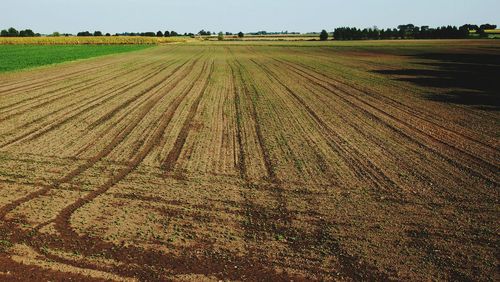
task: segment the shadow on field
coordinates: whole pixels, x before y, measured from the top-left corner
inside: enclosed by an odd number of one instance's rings
[[[429,100],[450,103],[475,106],[487,110],[500,110],[500,56],[496,51],[491,54],[470,54],[448,53],[429,53],[410,55],[411,58],[418,60],[417,64],[422,65],[422,69],[380,70],[374,71],[377,73],[394,76],[398,76],[396,80],[411,82],[419,86],[440,88],[445,91],[441,93],[432,93],[426,96]]]

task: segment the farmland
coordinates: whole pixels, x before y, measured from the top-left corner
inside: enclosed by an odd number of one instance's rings
[[[499,102],[500,42],[475,40],[451,41],[375,41],[335,43],[295,42],[276,43],[212,42],[166,45],[21,72],[0,73],[0,280],[26,279],[67,280],[267,280],[498,280],[500,128]]]

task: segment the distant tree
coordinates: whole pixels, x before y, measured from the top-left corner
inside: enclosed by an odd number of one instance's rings
[[[78,31],[77,36],[92,36],[92,34],[88,31],[84,31],[83,32],[79,32]]]
[[[212,32],[208,31],[206,31],[202,29],[198,34],[202,36],[208,36],[212,35]]]
[[[110,33],[106,33],[106,34],[104,35],[108,37],[112,35]]]
[[[244,37],[244,33],[240,31],[238,34],[239,39],[240,38],[243,38]]]
[[[179,36],[179,34],[177,32],[173,31],[171,31],[170,34],[170,36]]]
[[[169,31],[165,31],[164,34],[165,37],[170,37],[170,32]]]
[[[223,41],[224,40],[224,36],[223,32],[219,32],[218,35],[218,39],[219,41]]]
[[[57,32],[54,32],[50,35],[53,37],[59,37],[61,34],[60,33],[56,31]]]
[[[322,41],[326,41],[328,39],[329,35],[327,31],[326,30],[322,30],[320,34],[320,40]]]
[[[497,27],[496,25],[486,24],[481,24],[476,32],[480,35],[480,37],[484,38],[488,38],[488,33],[486,33],[486,30],[490,30],[498,28]]]
[[[226,32],[225,35],[227,36],[231,36],[234,34],[230,32]]]
[[[35,34],[32,30],[28,29],[24,30],[19,31],[19,36],[22,37],[34,37],[35,35]]]
[[[33,37],[37,35],[30,29],[26,29],[25,31],[24,29],[25,36],[28,37]]]
[[[0,36],[2,37],[6,37],[10,35],[9,34],[8,31],[4,29],[5,30],[1,30],[0,32]]]
[[[497,25],[485,24],[482,25],[478,28],[484,30],[489,30],[496,29],[497,27]]]
[[[160,31],[159,30],[156,34],[157,37],[163,37],[163,33]]]
[[[19,32],[14,28],[12,27],[8,29],[8,36],[11,37],[17,37],[19,36]]]
[[[103,36],[102,32],[100,31],[95,31],[93,35],[94,36]]]

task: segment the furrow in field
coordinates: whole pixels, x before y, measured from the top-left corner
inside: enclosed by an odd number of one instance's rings
[[[297,100],[302,107],[308,112],[310,116],[318,125],[323,136],[329,139],[328,143],[334,151],[344,158],[345,163],[349,165],[352,171],[357,173],[362,178],[369,181],[383,189],[389,189],[397,186],[390,178],[365,155],[351,145],[349,141],[344,138],[340,135],[332,128],[307,104],[303,98],[296,94],[286,84],[282,82],[280,78],[267,67],[257,62],[252,59],[256,66],[258,66],[275,81],[279,83],[293,98]]]
[[[191,88],[188,87],[169,105],[159,118],[159,122],[151,134],[138,150],[130,162],[128,166],[120,170],[117,174],[112,176],[105,184],[68,206],[59,213],[55,220],[55,227],[62,235],[68,246],[79,246],[78,249],[85,248],[86,251],[101,252],[115,252],[114,248],[103,242],[95,242],[89,246],[89,242],[83,237],[78,235],[71,227],[69,222],[72,214],[81,207],[90,202],[107,191],[126,177],[130,173],[135,170],[151,151],[155,147],[160,145],[162,137],[173,116],[180,105],[190,93]],[[143,256],[149,254],[143,250],[134,249],[129,251],[127,258],[117,257],[116,259],[121,260],[140,259],[135,261],[141,261],[141,263],[150,264],[154,266],[159,264],[163,265],[163,261],[152,261],[149,259],[144,260]],[[151,108],[158,104],[163,96],[158,96],[158,98],[151,101],[146,105],[143,106],[140,112],[147,114]],[[205,73],[200,72],[200,77]],[[202,92],[197,95],[201,96]],[[170,91],[162,91],[167,93]],[[97,247],[97,249],[92,248]]]
[[[35,81],[27,80],[31,82],[30,83],[6,89],[0,90],[0,96],[13,95],[20,93],[24,91],[28,90],[32,91],[42,89],[47,89],[51,86],[56,86],[61,82],[69,79],[78,78],[83,75],[101,70],[114,65],[124,60],[126,60],[123,58],[116,61],[102,65],[102,61],[98,61],[94,62],[97,66],[90,67],[86,66],[83,66],[83,69],[75,71],[61,75],[57,75],[51,78],[40,78],[40,81]]]
[[[233,93],[235,94],[234,103],[236,118],[236,138],[238,146],[238,153],[237,166],[239,170],[239,175],[244,181],[248,182],[248,178],[246,164],[246,160],[245,151],[243,143],[243,129],[242,112],[240,104],[240,97],[239,92],[236,87],[236,82],[237,80],[235,71],[233,65],[229,63],[231,72]]]
[[[148,112],[147,109],[151,109],[163,96],[158,94],[158,92],[163,89],[161,88],[154,91],[156,95],[148,98],[147,104],[141,107],[138,115],[134,115],[134,119],[126,125],[127,126],[116,135],[114,137],[109,144],[102,149],[99,153],[87,160],[87,162],[73,170],[60,179],[54,181],[51,186],[41,186],[43,188],[16,201],[0,210],[0,218],[4,218],[6,214],[22,204],[47,193],[52,189],[59,187],[61,184],[70,182],[71,180],[91,167],[106,156],[121,142],[127,137]],[[172,76],[180,69],[178,68],[175,72],[170,73],[168,77]],[[152,92],[155,87],[152,87],[147,89]],[[181,76],[180,81],[185,76]],[[168,91],[176,85],[170,87]],[[191,64],[196,64],[196,61]]]
[[[476,132],[464,127],[459,127],[455,124],[448,121],[445,116],[441,116],[441,111],[435,111],[431,114],[428,109],[422,107],[414,102],[408,103],[413,100],[396,99],[385,93],[364,87],[361,85],[336,78],[322,73],[325,78],[340,84],[344,84],[348,87],[352,88],[378,101],[383,100],[384,104],[388,104],[409,115],[418,120],[419,123],[427,123],[431,126],[437,127],[441,134],[447,137],[449,141],[459,140],[463,138],[471,142],[476,143],[472,146],[477,146],[477,150],[486,149],[479,147],[483,146],[490,150],[490,153],[498,154],[498,142],[494,142],[494,140],[481,140],[483,137]],[[321,59],[322,62],[326,61],[332,64],[339,64],[340,62],[336,60],[332,61],[325,55],[319,56],[315,56],[307,53],[301,52],[300,55],[317,59]],[[393,87],[397,88],[401,91],[413,91],[413,88],[404,87],[399,84],[393,84]],[[308,66],[298,62],[296,64],[307,68]],[[460,146],[461,142],[457,142],[456,145]],[[468,149],[472,144],[468,143]],[[354,67],[351,65],[345,65],[349,67]],[[285,61],[292,63],[291,61],[287,60]]]
[[[346,158],[346,162],[350,164],[354,163],[355,165],[351,167],[355,172],[361,170],[369,171],[368,179],[378,186],[384,189],[394,187],[397,185],[373,163],[369,161],[365,161],[366,156],[362,154],[346,140],[327,124],[305,101],[284,83],[281,80],[278,75],[271,70],[266,64],[255,62],[258,67],[270,77],[273,81],[277,81],[286,91],[291,96],[298,101],[300,106],[306,109],[310,116],[317,124],[322,134],[328,139],[328,144],[342,156]],[[326,249],[339,260],[340,264],[339,268],[334,270],[341,273],[344,277],[349,277],[356,280],[363,277],[374,280],[387,280],[387,276],[374,266],[362,262],[360,258],[345,252],[341,247],[337,239],[330,235],[328,229],[328,224],[323,220],[314,220],[312,223],[318,234],[310,234],[304,230],[299,230],[298,241],[291,243],[292,248],[307,250],[309,245],[314,249]],[[305,201],[313,203],[314,202],[306,199]],[[332,185],[337,185],[333,181]],[[314,211],[314,206],[310,208]]]
[[[86,106],[88,101],[93,101],[94,99],[102,97],[114,91],[120,90],[126,86],[111,85],[107,85],[104,89],[99,89],[102,91],[85,91],[83,94],[71,99],[67,99],[57,104],[50,104],[48,105],[51,110],[47,112],[43,109],[31,111],[25,115],[23,115],[21,120],[16,120],[18,123],[25,122],[21,125],[19,125],[8,133],[3,135],[15,134],[19,133],[20,129],[30,130],[30,126],[34,125],[38,127],[38,129],[48,125],[70,113],[75,111],[82,107]],[[47,123],[37,124],[46,119],[52,119]],[[9,127],[17,126],[13,122]],[[34,117],[36,118],[30,121],[30,117]],[[63,116],[58,116],[59,113],[63,113]],[[65,104],[64,102],[69,103],[70,104]],[[52,108],[56,108],[53,111]]]
[[[178,97],[172,105],[170,105],[160,118],[160,123],[155,129],[152,135],[135,156],[127,167],[119,171],[117,175],[112,176],[105,184],[89,194],[81,198],[63,210],[55,219],[55,226],[61,233],[66,234],[73,232],[71,228],[67,225],[72,212],[91,200],[104,192],[122,179],[137,167],[154,146],[158,144],[160,139],[177,108],[184,98],[188,94],[187,90],[182,96]],[[135,115],[134,122],[129,124],[126,131],[125,130],[114,139],[106,149],[102,151],[100,156],[97,156],[87,164],[81,166],[74,171],[63,178],[58,182],[67,182],[86,169],[105,154],[113,149],[117,143],[121,142],[136,126],[152,108],[156,106],[166,95],[156,95],[143,106],[139,110],[139,115]],[[160,89],[162,93],[167,93],[179,83],[168,84],[163,87],[169,89]],[[48,255],[50,258],[63,263],[73,264],[60,257]],[[77,241],[76,249],[81,248],[87,241]],[[115,247],[107,245],[109,247],[104,250],[99,249],[93,251],[113,251]],[[135,276],[140,273],[140,269],[133,267]],[[144,258],[137,261],[146,262]],[[40,195],[44,190],[35,194]],[[94,265],[92,268],[99,268]],[[65,248],[69,246],[63,244]],[[74,237],[69,240],[77,239]],[[35,246],[40,248],[43,246]],[[135,251],[140,253],[140,250]],[[180,78],[183,79],[185,75]],[[80,266],[80,264],[75,265]]]
[[[123,161],[128,162],[128,160],[134,156],[136,151],[142,146],[144,141],[140,136],[143,135],[151,134],[157,125],[153,126],[149,124],[145,123],[141,129],[143,131],[136,131],[137,135],[136,137],[143,141],[125,143],[121,144],[110,158],[112,158]],[[179,91],[183,94],[186,90],[184,89],[192,89],[192,83],[188,83],[188,86],[184,85],[189,81],[186,78],[193,74],[198,73],[198,67],[202,68],[206,65],[204,64],[200,67],[198,62],[204,58],[202,54],[194,60],[185,71],[183,71],[183,75],[172,81],[164,82],[168,92]],[[162,138],[160,146],[155,147],[157,148],[162,148],[166,141]],[[167,103],[171,103],[174,101],[170,101]],[[123,115],[127,115],[124,112]],[[134,107],[136,105],[131,105]]]
[[[182,74],[168,84],[164,84],[159,89],[154,90],[155,95],[148,97],[145,104],[141,105],[140,108],[133,110],[138,112],[138,114],[129,113],[133,116],[133,120],[127,124],[127,127],[118,134],[107,147],[89,161],[89,163],[82,166],[73,173],[62,179],[63,182],[68,182],[77,175],[84,171],[108,154],[131,133],[150,111],[161,100],[185,78],[195,64],[197,63],[198,59],[192,61],[189,67],[183,70]],[[176,103],[164,114],[168,117],[175,111],[177,103]],[[116,176],[106,183],[115,183],[120,178]],[[179,72],[180,68],[179,67],[169,75],[169,77]],[[161,120],[168,125],[169,117]],[[149,88],[149,91],[153,91],[153,89],[159,86],[161,84],[156,84],[156,86]],[[184,96],[177,99],[179,104]],[[132,161],[132,166],[136,167],[139,163],[138,161],[134,166]],[[128,171],[131,167],[127,167],[124,171]],[[140,158],[134,158],[142,160],[142,153]],[[187,62],[180,65],[184,66]],[[127,174],[123,174],[124,177]],[[165,94],[160,94],[160,92]]]
[[[356,84],[346,82],[336,78],[319,73],[309,66],[299,63],[293,63],[289,61],[274,59],[278,62],[288,64],[288,66],[302,71],[306,69],[316,74],[316,78],[322,82],[331,84],[335,83],[336,87],[346,91],[359,93],[358,99],[365,98],[366,101],[375,105],[376,103],[383,104],[386,112],[398,117],[402,120],[404,118],[406,122],[410,123],[422,130],[428,132],[435,138],[458,150],[467,150],[466,155],[469,151],[482,157],[489,157],[488,161],[492,164],[498,160],[500,153],[498,146],[483,141],[476,135],[462,127],[460,130],[454,130],[448,125],[446,127],[431,119],[428,114],[422,111],[416,111],[415,108],[400,101],[376,91],[366,89]],[[469,142],[463,142],[464,139]]]
[[[99,78],[105,77],[109,74],[121,70],[133,69],[137,67],[137,64],[154,64],[158,62],[152,60],[148,61],[134,60],[133,63],[122,62],[118,62],[110,65],[106,65],[106,68],[102,70],[93,71],[89,73],[83,73],[79,76],[74,76],[58,83],[53,86],[55,87],[44,87],[38,90],[34,89],[28,89],[21,91],[15,95],[4,99],[6,103],[0,107],[0,111],[6,109],[8,112],[17,106],[23,106],[23,103],[29,102],[33,103],[39,100],[55,97],[59,94],[65,93],[64,90],[68,89],[75,90],[89,82],[94,82]]]
[[[245,81],[245,77],[243,73],[244,67],[238,60],[235,60],[236,64],[238,65],[239,77],[241,81],[243,96],[250,101],[251,101],[250,114],[253,119],[254,123],[257,142],[263,157],[264,166],[267,173],[267,177],[271,182],[275,183],[279,182],[276,176],[275,168],[272,163],[269,151],[266,148],[264,144],[264,137],[262,133],[261,125],[258,113],[257,112],[256,100],[258,95],[259,95],[253,81],[248,78]],[[251,77],[248,73],[246,77]]]
[[[208,75],[206,80],[202,88],[201,93],[190,107],[189,112],[182,126],[178,136],[174,143],[173,147],[162,162],[160,167],[167,173],[172,172],[178,160],[185,143],[190,130],[193,119],[197,112],[197,109],[203,96],[208,86],[210,77],[211,77],[214,67],[213,61],[208,70],[204,68],[201,72],[208,71]],[[193,84],[189,90],[194,86]]]
[[[5,116],[0,118],[0,122],[16,117],[43,107],[77,94],[93,88],[109,81],[109,76],[113,75],[119,77],[126,76],[136,71],[136,69],[131,69],[118,72],[112,70],[109,72],[99,74],[100,79],[92,78],[86,80],[78,84],[83,84],[83,87],[78,88],[74,89],[74,85],[70,86],[63,87],[53,92],[58,92],[69,88],[72,90],[59,93],[49,97],[45,97],[30,99],[20,101],[21,105],[13,108],[9,108],[1,114],[8,114]],[[147,68],[154,64],[154,62],[143,66],[137,66],[137,68]],[[19,110],[17,109],[25,107],[25,109]],[[86,84],[87,82],[91,82],[90,84]],[[11,113],[13,111],[17,112]],[[22,103],[27,102],[29,103]]]
[[[137,94],[122,103],[109,112],[102,116],[97,120],[88,126],[88,130],[92,130],[101,124],[109,120],[113,117],[119,112],[141,97],[152,89],[164,82],[165,81],[160,81],[143,90],[142,90]],[[173,70],[169,76],[174,74],[188,62],[188,61],[178,66]],[[144,77],[148,79],[158,74],[159,73],[150,74]],[[172,65],[177,62],[168,65],[161,69],[160,72],[164,70]]]
[[[311,74],[289,63],[285,63],[294,72],[300,74],[307,80],[312,81],[338,96],[339,98],[379,119],[388,126],[392,127],[403,135],[420,144],[433,152],[438,154],[448,161],[457,166],[461,167],[474,175],[482,177],[493,183],[498,183],[496,177],[497,166],[484,159],[480,156],[476,156],[455,146],[437,138],[430,134],[387,111],[383,110],[383,106],[377,106],[351,93],[346,89],[325,80],[319,79],[322,75],[310,69]],[[456,158],[466,158],[466,161],[460,160],[456,160]],[[393,122],[399,125],[396,128],[393,124]],[[479,171],[477,168],[483,168]],[[340,91],[342,94],[337,93]]]
[[[90,92],[90,96],[86,96],[81,100],[71,99],[72,104],[66,105],[62,104],[59,109],[44,114],[18,127],[22,128],[27,128],[32,125],[35,125],[39,122],[56,115],[56,114],[61,113],[65,115],[72,112],[76,110],[80,107],[86,106],[88,101],[92,100],[94,96],[100,97],[108,91],[118,91],[116,96],[119,97],[120,94],[123,94],[142,84],[148,79],[157,75],[170,66],[171,65],[167,65],[162,67],[156,68],[142,76],[138,76],[135,79],[131,80],[126,77],[120,82],[116,85],[112,85],[108,86],[104,89],[100,89],[106,91]],[[135,68],[133,74],[139,74]],[[75,109],[71,108],[74,106],[78,107]],[[111,78],[108,77],[108,82]],[[55,121],[50,121],[49,124],[53,122]]]
[[[249,115],[251,119],[250,124],[254,127],[252,130],[255,134],[258,152],[262,156],[267,179],[272,183],[267,188],[276,202],[275,206],[263,208],[254,197],[252,191],[257,187],[249,181],[247,173],[246,154],[245,150],[240,146],[240,169],[243,169],[240,173],[246,182],[243,193],[245,214],[248,219],[243,225],[245,229],[247,240],[262,239],[270,235],[274,237],[279,236],[290,236],[294,232],[291,228],[293,218],[288,209],[286,193],[281,181],[276,174],[276,167],[271,157],[271,154],[265,142],[265,138],[261,127],[262,117],[258,110],[258,100],[262,99],[260,96],[265,94],[259,92],[255,86],[250,74],[236,58],[235,63],[238,72],[233,70],[235,82],[237,86],[236,91],[237,115],[242,117],[241,106],[244,99],[246,105],[245,109],[250,111]],[[240,120],[239,132],[240,138],[243,131]],[[241,141],[243,144],[243,137]]]
[[[325,77],[332,80],[349,86],[367,94],[375,97],[375,99],[387,99],[387,103],[393,103],[397,105],[402,109],[411,113],[416,117],[433,124],[443,130],[452,134],[459,135],[466,139],[479,144],[496,149],[498,144],[490,140],[486,140],[472,128],[449,121],[449,114],[473,116],[476,115],[481,119],[495,117],[486,111],[471,111],[470,108],[456,104],[452,105],[452,111],[448,110],[443,110],[442,104],[439,104],[437,109],[432,103],[419,103],[422,98],[412,99],[400,99],[400,93],[408,92],[413,93],[420,93],[410,86],[393,81],[387,81],[392,89],[397,89],[399,93],[388,92],[376,90],[360,83],[343,78],[337,77],[324,73]],[[299,55],[321,60],[323,66],[327,66],[331,64],[339,64],[348,68],[359,68],[357,64],[358,60],[353,60],[357,63],[352,64],[337,60],[331,60],[336,57],[325,54],[313,55],[302,52],[296,54]],[[386,69],[389,67],[378,61],[375,65],[379,70],[381,68]],[[390,68],[400,70],[401,66],[397,65]],[[300,65],[305,66],[299,62],[296,63]]]
[[[107,90],[102,93],[98,92],[95,98],[91,96],[84,99],[84,101],[77,101],[67,106],[38,118],[30,123],[31,124],[39,121],[45,117],[50,117],[60,111],[68,111],[62,117],[40,128],[36,128],[0,145],[0,148],[4,148],[7,146],[17,142],[36,139],[46,133],[62,126],[77,117],[89,111],[134,88],[141,85],[146,80],[150,77],[148,73],[145,77],[141,77],[119,87],[113,85],[106,87]],[[155,75],[163,70],[163,68],[159,70],[154,70]],[[72,105],[77,107],[75,109],[71,109]],[[134,73],[138,73],[136,69]]]
[[[369,159],[401,189],[386,191],[387,197],[394,197],[404,191],[427,191],[429,186],[441,185],[445,189],[450,186],[463,185],[467,186],[471,183],[461,177],[462,173],[453,167],[442,161],[433,154],[423,152],[420,145],[409,142],[399,137],[399,133],[395,132],[370,116],[340,99],[335,99],[322,88],[310,83],[293,84],[294,81],[303,80],[301,76],[285,71],[280,64],[264,64],[276,73],[276,77],[284,81],[284,84],[296,90],[298,94],[309,106],[313,107],[319,117],[324,118],[331,130],[326,132],[342,136],[350,136],[343,144],[349,143],[347,147],[353,147],[355,151],[359,152],[362,158]],[[399,169],[395,170],[390,164],[398,164]],[[442,174],[436,174],[435,171],[438,167]],[[428,163],[434,163],[431,170]],[[377,193],[384,193],[382,189]]]
[[[262,232],[270,232],[293,240],[287,243],[295,252],[299,253],[303,251],[307,252],[308,245],[312,244],[311,249],[321,249],[328,248],[328,251],[340,261],[340,268],[333,270],[340,273],[346,277],[350,277],[354,279],[362,277],[378,280],[387,277],[373,266],[361,262],[360,258],[350,255],[341,249],[337,240],[329,235],[327,229],[327,224],[320,222],[313,224],[318,231],[317,237],[308,238],[305,230],[297,229],[292,223],[291,218],[282,217],[285,207],[283,202],[279,203],[276,211],[271,210],[260,205],[255,193],[258,188],[254,185],[250,183],[246,173],[246,155],[243,143],[243,131],[241,119],[238,119],[237,137],[239,145],[239,156],[238,167],[240,167],[240,177],[245,180],[245,185],[242,194],[244,201],[244,210],[246,218],[243,226],[246,231],[246,240],[260,240],[264,239]],[[241,97],[237,96],[236,103],[237,116],[241,116]],[[282,199],[286,196],[275,190],[284,188],[276,187],[273,193]],[[241,71],[244,65],[238,65]],[[258,83],[254,79],[250,84]],[[295,241],[290,238],[300,238]],[[255,251],[250,250],[250,255]],[[250,76],[257,79],[255,75]],[[326,240],[332,243],[325,243]],[[263,83],[260,79],[259,83]]]

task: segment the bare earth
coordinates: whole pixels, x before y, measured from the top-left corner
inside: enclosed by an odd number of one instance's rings
[[[338,47],[219,44],[161,46],[133,53],[115,55],[29,71],[0,75],[0,280],[88,280],[92,281],[153,280],[199,281],[228,280],[495,280],[499,278],[500,192],[500,116],[499,111],[500,41],[472,41],[443,44],[429,42],[424,45]]]

